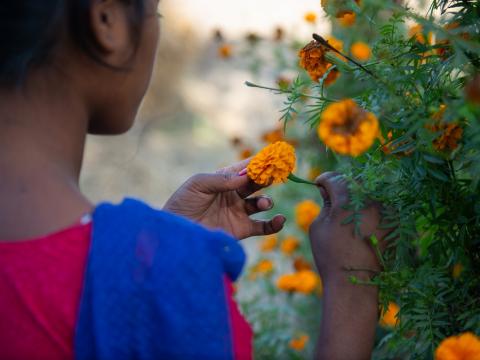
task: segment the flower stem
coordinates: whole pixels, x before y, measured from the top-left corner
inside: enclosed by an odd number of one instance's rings
[[[293,182],[298,183],[307,184],[316,186],[317,185],[313,182],[306,180],[300,178],[296,176],[292,173],[288,176],[288,179]]]

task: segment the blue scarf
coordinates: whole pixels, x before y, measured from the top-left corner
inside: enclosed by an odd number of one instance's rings
[[[102,204],[97,207],[93,216],[93,233],[76,331],[75,352],[76,360],[169,359],[233,359],[232,330],[230,324],[223,276],[228,275],[233,281],[239,276],[245,261],[245,254],[237,241],[224,233],[210,231],[183,218],[161,211],[155,210],[138,200],[128,199],[119,205]]]

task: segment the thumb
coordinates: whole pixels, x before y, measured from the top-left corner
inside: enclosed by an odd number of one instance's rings
[[[236,190],[247,185],[249,181],[247,175],[239,176],[235,173],[218,173],[214,174],[200,174],[195,176],[194,182],[197,188],[202,192],[212,194],[216,193],[220,193],[229,191]]]

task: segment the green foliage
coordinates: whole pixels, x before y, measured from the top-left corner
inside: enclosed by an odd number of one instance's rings
[[[480,108],[466,100],[463,88],[480,68],[480,5],[478,1],[445,0],[433,1],[423,16],[392,1],[365,0],[357,12],[355,31],[334,26],[332,34],[342,40],[347,50],[354,41],[363,41],[372,45],[373,61],[363,64],[374,76],[351,63],[346,63],[333,56],[327,57],[342,73],[336,83],[328,87],[324,84],[327,74],[317,83],[311,81],[303,70],[299,69],[295,58],[282,66],[297,69],[299,75],[287,89],[275,92],[287,95],[281,117],[288,131],[297,137],[299,157],[308,160],[300,166],[300,170],[321,165],[322,170],[338,170],[351,180],[351,206],[355,213],[347,222],[355,222],[358,230],[361,219],[357,214],[368,199],[383,203],[384,213],[382,227],[391,230],[386,239],[389,247],[383,256],[386,268],[373,280],[380,288],[381,303],[386,307],[390,301],[400,306],[399,326],[387,331],[379,328],[375,359],[431,359],[440,341],[446,337],[466,331],[480,332]],[[353,98],[360,106],[376,115],[379,120],[384,144],[377,140],[369,151],[356,158],[340,156],[317,144],[316,127],[326,106],[343,98]],[[258,329],[259,358],[269,358],[286,354],[285,343],[291,334],[285,331],[290,323],[270,320],[279,316],[278,309],[261,301],[252,309],[254,301],[245,303]],[[455,124],[463,130],[457,147],[441,149],[434,145],[444,131],[443,127],[432,128],[443,104],[447,107],[440,119],[444,125]],[[273,189],[274,196],[290,205],[297,201],[298,191],[289,186],[282,191]],[[416,23],[423,25],[423,42],[407,34],[407,26]],[[281,313],[295,312],[298,320],[301,306],[292,303],[293,310],[282,304]],[[454,264],[460,264],[464,267],[459,277],[451,276]],[[452,22],[459,26],[449,29],[444,27]],[[435,40],[429,41],[430,32]]]

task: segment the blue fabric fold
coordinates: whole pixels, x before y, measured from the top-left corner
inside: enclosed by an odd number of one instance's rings
[[[155,210],[144,203],[133,199],[127,199],[118,205],[102,204],[97,207],[93,216],[93,230],[91,247],[87,265],[75,340],[75,355],[77,360],[110,359],[233,359],[232,334],[223,277],[228,275],[234,282],[241,272],[245,261],[245,253],[236,240],[224,233],[211,231],[185,219],[163,211]]]

